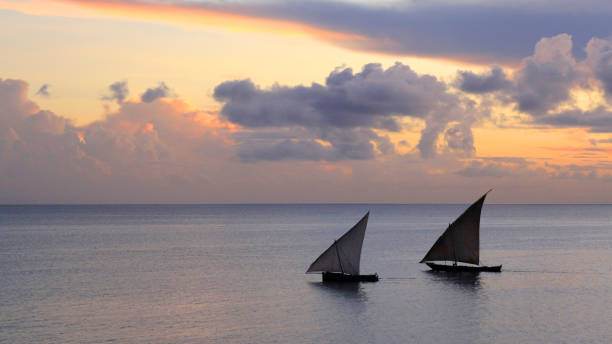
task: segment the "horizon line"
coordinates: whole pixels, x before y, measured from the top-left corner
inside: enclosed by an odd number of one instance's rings
[[[252,205],[464,205],[471,204],[470,202],[466,203],[412,203],[374,202],[370,203],[366,202],[320,202],[322,203],[311,202],[299,203],[301,202],[289,203],[272,202],[250,203],[195,203],[187,202],[183,203],[179,202],[173,203],[155,203],[151,202],[147,203],[132,202],[122,203],[109,203],[103,202],[101,203],[0,203],[0,207],[11,206],[228,206],[233,205],[237,206]],[[485,203],[485,205],[612,205],[612,203]]]

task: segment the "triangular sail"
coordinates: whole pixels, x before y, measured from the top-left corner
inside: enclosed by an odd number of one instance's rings
[[[360,270],[360,259],[362,247],[368,220],[369,211],[362,219],[319,256],[310,266],[306,273],[333,272],[342,272],[347,274],[358,275]]]
[[[438,239],[425,256],[420,263],[431,261],[451,261],[468,263],[479,265],[479,231],[481,211],[484,201],[489,191],[474,203],[461,215],[454,221]]]

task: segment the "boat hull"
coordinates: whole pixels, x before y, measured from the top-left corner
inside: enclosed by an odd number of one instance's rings
[[[476,266],[454,265],[446,265],[427,262],[429,263],[425,263],[433,270],[436,271],[459,272],[501,272],[502,265],[492,266]]]
[[[322,275],[322,280],[325,282],[376,282],[380,280],[377,274],[367,275],[354,275],[341,273],[329,272],[323,272]]]

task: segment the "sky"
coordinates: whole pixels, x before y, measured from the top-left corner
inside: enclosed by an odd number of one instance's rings
[[[0,204],[60,203],[470,203],[491,188],[490,203],[612,203],[612,4],[604,1],[370,1],[55,0],[0,0]]]

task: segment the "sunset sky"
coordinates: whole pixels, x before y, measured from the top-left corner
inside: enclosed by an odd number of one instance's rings
[[[489,203],[611,203],[612,195],[612,3],[605,1],[351,1],[59,0],[0,0],[0,203],[325,203],[329,202],[436,203],[469,203],[492,187]]]

